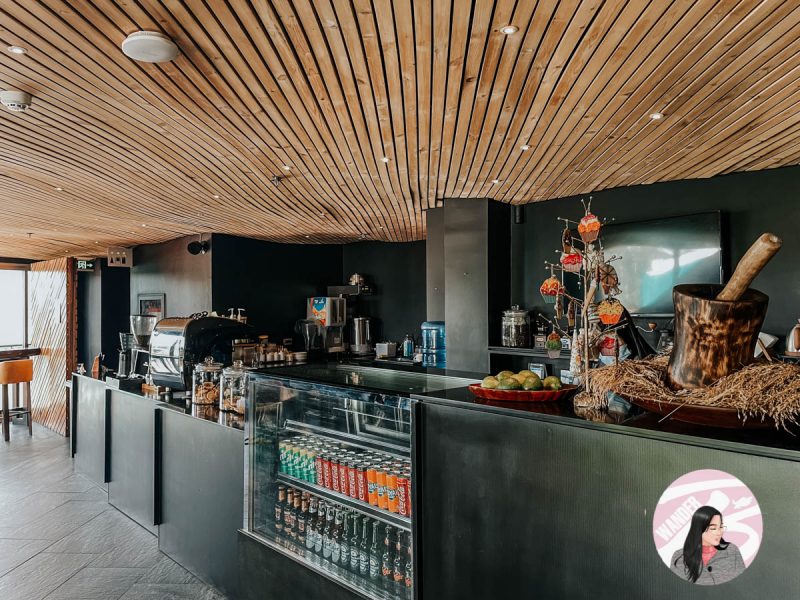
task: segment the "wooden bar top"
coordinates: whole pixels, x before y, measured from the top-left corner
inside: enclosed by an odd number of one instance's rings
[[[0,361],[23,359],[42,354],[41,353],[41,348],[17,348],[19,349],[0,350]]]

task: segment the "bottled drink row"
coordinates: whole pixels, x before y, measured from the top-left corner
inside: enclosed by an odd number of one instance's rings
[[[309,435],[299,435],[281,441],[279,445],[279,468],[280,472],[320,486],[402,516],[411,516],[411,489],[410,462],[385,453],[349,448],[344,445],[319,436]]]
[[[408,596],[413,585],[412,542],[410,534],[384,523],[297,489],[279,485],[274,514],[274,526],[279,539],[294,543],[298,548],[314,553],[331,565],[336,566],[370,581],[386,590],[402,596]]]

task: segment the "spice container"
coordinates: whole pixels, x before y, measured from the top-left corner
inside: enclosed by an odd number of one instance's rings
[[[530,320],[528,311],[521,309],[517,304],[508,309],[503,312],[502,321],[502,346],[507,347],[523,348],[530,346]]]
[[[242,361],[236,360],[231,367],[223,368],[221,383],[220,408],[223,411],[244,414],[245,410],[245,401],[248,383],[248,372],[244,370]]]
[[[219,404],[220,395],[220,381],[222,370],[222,363],[216,363],[211,356],[205,358],[204,362],[196,365],[193,376],[193,380],[192,403],[200,405]]]

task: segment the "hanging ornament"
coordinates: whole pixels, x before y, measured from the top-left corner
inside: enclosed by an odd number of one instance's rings
[[[615,332],[603,336],[599,345],[601,355],[611,357],[616,356],[618,340]]]
[[[614,294],[620,294],[618,275],[614,267],[609,263],[602,263],[598,268],[599,281],[605,295]]]
[[[555,304],[558,296],[564,292],[563,284],[554,275],[553,267],[551,266],[550,270],[551,272],[550,277],[543,282],[540,287],[540,293],[542,296],[545,303],[550,304]]]
[[[562,349],[562,346],[560,336],[553,330],[548,336],[545,345],[547,352],[548,358],[555,358],[559,357]]]
[[[572,234],[569,228],[567,226],[562,233],[562,249],[563,253],[568,254],[573,252],[572,238]]]
[[[556,299],[555,306],[555,319],[559,320],[564,318],[563,298],[563,294],[559,294]]]
[[[560,259],[560,263],[565,271],[575,273],[580,272],[582,267],[583,259],[582,255],[578,251],[573,251],[568,253],[562,252]]]
[[[567,311],[568,327],[573,328],[575,327],[577,310],[576,303],[573,299],[570,299],[568,304]]]
[[[598,306],[597,311],[600,321],[606,325],[614,325],[618,323],[622,315],[624,308],[620,302],[614,298],[607,298],[602,300]]]
[[[586,213],[579,223],[578,228],[578,232],[582,240],[587,244],[594,242],[597,238],[602,225],[598,218],[593,214],[591,212],[591,197],[589,203],[586,207]]]

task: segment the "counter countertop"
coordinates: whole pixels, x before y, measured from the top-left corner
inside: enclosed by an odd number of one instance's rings
[[[571,400],[564,402],[508,403],[483,400],[474,396],[467,387],[462,387],[411,396],[425,402],[435,402],[469,409],[518,417],[534,419],[671,441],[686,444],[701,445],[726,450],[783,458],[800,461],[800,428],[795,428],[790,432],[773,429],[724,429],[695,425],[673,420],[659,422],[661,416],[634,407],[630,416],[602,411],[576,411]]]

